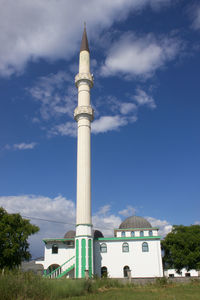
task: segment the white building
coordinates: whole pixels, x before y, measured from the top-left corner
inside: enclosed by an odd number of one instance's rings
[[[119,227],[119,229],[114,229],[114,237],[104,238],[101,232],[96,230],[94,231],[93,236],[94,245],[92,250],[94,269],[93,273],[100,277],[106,275],[113,278],[120,278],[128,276],[129,269],[132,278],[143,277],[162,277],[163,273],[161,256],[160,237],[158,234],[158,228],[152,227],[150,223],[144,218],[136,216],[133,216],[126,219]],[[43,264],[45,270],[47,275],[53,277],[60,277],[64,276],[71,277],[75,277],[74,269],[75,271],[75,231],[70,231],[66,233],[64,238],[58,239],[44,239],[45,246],[44,261],[36,262]]]
[[[94,118],[94,112],[90,104],[90,89],[93,85],[93,77],[90,73],[90,55],[86,31],[85,27],[80,50],[79,65],[79,72],[75,78],[75,83],[78,90],[78,105],[74,112],[74,117],[77,122],[77,190],[76,213],[76,231],[68,231],[63,239],[44,239],[45,246],[44,261],[36,262],[43,265],[46,275],[52,277],[60,277],[65,276],[79,278],[90,277],[94,274],[100,276],[107,275],[112,278],[133,277],[159,277],[163,276],[161,255],[160,238],[158,234],[158,228],[152,228],[151,224],[145,219],[141,217],[133,216],[128,218],[120,225],[118,229],[114,229],[114,236],[109,238],[104,238],[101,232],[92,230],[91,207],[91,147],[90,143],[91,135],[91,123]]]
[[[164,271],[164,276],[167,277],[172,277],[170,278],[177,277],[198,277],[200,275],[199,272],[199,271],[193,269],[191,270],[187,270],[184,268],[183,268],[180,273],[177,273],[175,269],[169,269]]]

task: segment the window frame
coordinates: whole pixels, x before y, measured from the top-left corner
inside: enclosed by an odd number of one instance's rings
[[[106,243],[102,243],[100,244],[100,253],[107,253],[107,244]],[[103,249],[104,249],[104,250]],[[103,250],[103,251],[102,251]]]
[[[147,242],[143,242],[142,245],[142,252],[149,252],[149,246]]]
[[[122,245],[122,252],[124,253],[128,253],[129,251],[129,244],[126,242],[125,241]],[[125,251],[125,249],[126,249],[126,250]]]
[[[153,231],[151,230],[149,230],[149,236],[153,236]]]
[[[52,250],[52,254],[58,254],[58,249],[59,249],[58,245],[54,243],[54,245],[53,243],[51,248]]]

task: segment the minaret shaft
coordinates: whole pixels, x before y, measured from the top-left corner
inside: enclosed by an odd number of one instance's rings
[[[76,211],[77,209],[77,215],[76,224],[91,224],[91,154],[90,123],[90,119],[83,117],[78,119],[78,131],[77,154],[77,206]]]

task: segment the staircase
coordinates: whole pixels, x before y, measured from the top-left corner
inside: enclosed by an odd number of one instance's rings
[[[50,273],[45,275],[46,278],[60,278],[64,276],[69,272],[75,267],[75,256],[72,257],[56,269],[54,270]]]

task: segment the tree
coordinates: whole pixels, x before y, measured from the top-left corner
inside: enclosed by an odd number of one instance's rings
[[[29,236],[39,231],[39,227],[31,224],[29,220],[24,219],[18,214],[10,214],[5,211],[1,206],[0,208],[0,269],[7,267],[11,269],[15,267],[20,265],[23,260],[28,260],[32,257],[29,251],[29,244],[27,240]]]
[[[174,225],[172,230],[165,238],[162,242],[162,248],[164,251],[164,255],[163,260],[165,268],[174,268],[179,274],[182,268],[186,268],[187,270],[196,269],[200,269],[200,225],[182,226],[184,225]]]

